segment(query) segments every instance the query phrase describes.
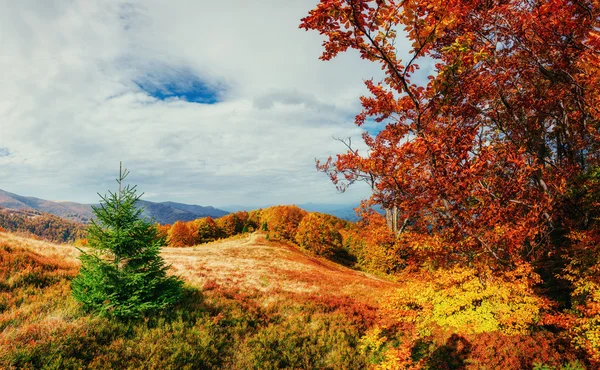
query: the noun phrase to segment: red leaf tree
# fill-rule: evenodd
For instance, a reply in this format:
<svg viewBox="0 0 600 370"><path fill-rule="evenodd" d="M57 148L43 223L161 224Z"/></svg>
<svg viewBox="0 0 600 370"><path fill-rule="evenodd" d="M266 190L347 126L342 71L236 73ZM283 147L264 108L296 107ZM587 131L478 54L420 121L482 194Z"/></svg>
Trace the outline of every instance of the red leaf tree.
<svg viewBox="0 0 600 370"><path fill-rule="evenodd" d="M196 239L194 235L194 231L189 223L181 221L176 221L171 227L168 234L169 246L174 247L182 247L191 246L195 244Z"/></svg>
<svg viewBox="0 0 600 370"><path fill-rule="evenodd" d="M600 86L600 4L592 0L571 1L561 0L528 1L518 0L435 1L431 0L322 0L299 25L325 35L323 60L328 60L349 49L356 49L363 59L380 64L385 73L383 81L365 80L369 94L361 98L363 109L356 117L356 125L377 122L381 130L376 136L362 135L370 150L364 155L348 145L347 152L318 165L343 190L354 182L365 179L373 188L372 201L388 209L397 209L401 217L394 230L435 236L445 250L437 255L445 263L482 263L488 266L511 266L534 257L549 246L550 232L567 227L566 215L578 214L577 204L565 200L571 179L588 172L598 165ZM406 37L411 43L407 58L400 60L397 44ZM428 76L418 73L419 64L436 63Z"/></svg>

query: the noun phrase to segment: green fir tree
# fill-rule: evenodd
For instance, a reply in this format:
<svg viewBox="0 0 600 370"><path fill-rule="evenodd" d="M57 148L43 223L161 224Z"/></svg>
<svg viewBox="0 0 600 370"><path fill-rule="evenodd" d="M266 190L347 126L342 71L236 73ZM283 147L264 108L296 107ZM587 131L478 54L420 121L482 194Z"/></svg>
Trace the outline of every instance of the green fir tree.
<svg viewBox="0 0 600 370"><path fill-rule="evenodd" d="M135 206L142 195L136 195L136 186L123 186L123 181L130 172L121 167L118 180L118 192L102 196L100 205L93 208L96 217L88 229L88 251L81 250L81 270L72 283L73 296L87 309L103 316L114 317L122 319L134 319L163 310L175 304L181 299L183 282L178 278L167 275L168 267L160 255L160 250L165 244L165 239L161 238L153 224L140 217L142 210Z"/></svg>

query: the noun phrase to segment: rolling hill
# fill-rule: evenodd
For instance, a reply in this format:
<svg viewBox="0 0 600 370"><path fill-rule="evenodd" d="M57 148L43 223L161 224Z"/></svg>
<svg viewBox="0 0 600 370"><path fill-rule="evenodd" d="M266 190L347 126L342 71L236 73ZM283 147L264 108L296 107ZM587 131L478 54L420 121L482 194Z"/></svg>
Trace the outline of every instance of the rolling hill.
<svg viewBox="0 0 600 370"><path fill-rule="evenodd" d="M166 368L189 369L261 369L292 368L363 369L368 367L368 358L357 349L359 339L370 329L377 326L380 297L393 291L399 284L343 267L325 259L308 256L291 245L267 240L260 234L246 234L243 238L231 239L189 248L164 248L162 254L171 267L171 273L182 277L186 284L184 302L156 319L125 323L94 316L81 310L71 294L70 283L79 270L79 250L70 245L61 245L23 238L13 234L0 232L0 284L4 291L0 301L0 368L70 368L111 369L120 368L141 369Z"/></svg>

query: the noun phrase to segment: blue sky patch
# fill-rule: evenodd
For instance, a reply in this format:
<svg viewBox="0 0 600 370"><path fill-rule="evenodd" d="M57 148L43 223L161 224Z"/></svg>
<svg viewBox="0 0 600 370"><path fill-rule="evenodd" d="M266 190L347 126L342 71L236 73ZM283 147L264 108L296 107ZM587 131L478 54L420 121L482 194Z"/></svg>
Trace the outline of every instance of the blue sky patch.
<svg viewBox="0 0 600 370"><path fill-rule="evenodd" d="M202 79L196 74L188 68L181 68L163 67L134 80L133 82L142 90L152 97L162 101L172 99L178 99L193 103L208 104L214 104L221 101L221 94L224 89L220 86L215 86Z"/></svg>
<svg viewBox="0 0 600 370"><path fill-rule="evenodd" d="M4 148L0 147L0 158L4 157L8 157L11 156L11 152L7 149L9 148Z"/></svg>
<svg viewBox="0 0 600 370"><path fill-rule="evenodd" d="M376 122L373 120L366 120L364 124L360 127L364 130L370 135L374 137L385 128L385 124Z"/></svg>

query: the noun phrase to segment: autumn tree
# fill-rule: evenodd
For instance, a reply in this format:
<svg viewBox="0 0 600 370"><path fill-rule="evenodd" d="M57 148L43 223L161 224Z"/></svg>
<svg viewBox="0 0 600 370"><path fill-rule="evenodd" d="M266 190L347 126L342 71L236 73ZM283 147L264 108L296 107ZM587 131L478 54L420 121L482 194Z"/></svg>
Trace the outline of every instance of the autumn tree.
<svg viewBox="0 0 600 370"><path fill-rule="evenodd" d="M239 233L240 233L243 228L243 224L236 213L232 213L221 217L216 220L217 225L220 229L224 237L230 237Z"/></svg>
<svg viewBox="0 0 600 370"><path fill-rule="evenodd" d="M242 233L247 232L254 229L254 227L255 229L257 224L250 219L250 215L249 212L245 211L239 211L235 213L235 214L238 221L238 229L235 231L238 233Z"/></svg>
<svg viewBox="0 0 600 370"><path fill-rule="evenodd" d="M195 235L196 243L205 243L213 241L218 239L220 232L218 227L215 221L210 217L201 218L193 221L192 225L195 230Z"/></svg>
<svg viewBox="0 0 600 370"><path fill-rule="evenodd" d="M388 226L384 217L371 209L367 205L363 205L359 210L360 219L356 226L358 232L354 233L354 239L350 245L351 249L356 256L360 265L366 270L387 273L397 272L407 265L406 254L393 232Z"/></svg>
<svg viewBox="0 0 600 370"><path fill-rule="evenodd" d="M307 212L294 205L282 205L280 206L276 206L270 207L262 211L261 216L261 222L266 225L269 232L273 234L274 237L292 241L294 240L298 227L302 219L307 213Z"/></svg>
<svg viewBox="0 0 600 370"><path fill-rule="evenodd" d="M93 207L95 218L88 229L88 250L81 250L81 268L79 274L72 282L73 296L87 309L101 315L126 319L138 318L164 309L178 302L182 294L182 281L175 277L167 275L168 267L160 255L160 250L166 241L158 235L158 230L152 223L140 217L143 211L135 206L141 195L136 195L136 186L123 186L123 181L128 174L128 170L122 169L117 180L119 187L117 192L101 197L101 205Z"/></svg>
<svg viewBox="0 0 600 370"><path fill-rule="evenodd" d="M171 229L171 225L169 224L162 225L157 223L155 226L157 230L158 236L162 238L166 241L168 242L168 238L170 229Z"/></svg>
<svg viewBox="0 0 600 370"><path fill-rule="evenodd" d="M262 209L257 209L259 210L251 210L248 214L248 225L253 229L258 229L261 225L261 217Z"/></svg>
<svg viewBox="0 0 600 370"><path fill-rule="evenodd" d="M311 212L304 216L300 222L295 237L295 241L302 247L318 255L329 255L342 247L342 237L337 227L337 218L333 216L325 214Z"/></svg>
<svg viewBox="0 0 600 370"><path fill-rule="evenodd" d="M356 49L362 58L380 65L386 74L382 81L365 80L369 95L360 98L364 110L356 116L355 124L379 123L380 132L375 137L365 133L363 138L369 149L367 153L358 153L347 140L348 152L318 165L343 190L356 181L365 180L373 187L372 201L388 209L396 208L401 218L394 231L434 236L441 246L433 256L450 265L457 262L506 268L540 256L551 246L552 234L574 228L585 228L585 212L567 197L572 180L595 169L598 165L600 86L600 4L593 0L500 1L362 0L322 0L301 22L301 28L317 31L325 37L322 59L329 60L350 49ZM418 239L409 245L425 249ZM410 43L406 49L399 50L406 40Z"/></svg>
<svg viewBox="0 0 600 370"><path fill-rule="evenodd" d="M183 221L176 221L171 227L168 234L168 239L170 247L182 247L191 246L195 244L194 230L190 227L191 225Z"/></svg>

